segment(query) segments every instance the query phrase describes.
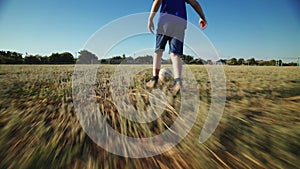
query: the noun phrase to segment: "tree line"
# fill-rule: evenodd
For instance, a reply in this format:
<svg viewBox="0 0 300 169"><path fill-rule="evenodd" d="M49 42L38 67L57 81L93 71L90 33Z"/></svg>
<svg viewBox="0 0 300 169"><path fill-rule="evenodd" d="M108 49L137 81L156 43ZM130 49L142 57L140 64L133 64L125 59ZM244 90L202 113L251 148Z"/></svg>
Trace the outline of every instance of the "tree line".
<svg viewBox="0 0 300 169"><path fill-rule="evenodd" d="M76 60L74 58L72 54L68 52L58 53L53 53L49 56L33 55L26 55L23 59L23 54L15 52L7 51L0 51L0 64L74 64Z"/></svg>
<svg viewBox="0 0 300 169"><path fill-rule="evenodd" d="M246 60L242 58L236 59L237 58L233 58L226 60L222 60L221 58L220 62L221 62L228 65L247 65L264 66L297 66L298 63L296 62L285 63L281 60L274 60L276 59L268 60L256 60L253 58L248 59Z"/></svg>
<svg viewBox="0 0 300 169"><path fill-rule="evenodd" d="M58 53L53 53L49 56L31 55L26 54L24 58L22 53L7 51L0 51L0 64L76 64L74 63L83 64L99 64L97 63L106 64L151 64L153 59L152 55L140 56L136 58L128 57L124 54L121 56L114 56L110 58L103 59L99 59L96 55L86 50L82 50L77 54L79 54L78 58L74 58L72 54L68 52ZM183 55L182 60L187 64L197 64L201 65L208 64L212 64L235 65L246 65L269 66L297 66L297 63L292 62L290 63L283 63L282 60L274 60L274 59L266 61L267 60L256 60L252 58L246 60L243 58L239 58L221 59L217 61L205 60L188 55ZM166 60L162 59L162 64L171 64L171 59Z"/></svg>

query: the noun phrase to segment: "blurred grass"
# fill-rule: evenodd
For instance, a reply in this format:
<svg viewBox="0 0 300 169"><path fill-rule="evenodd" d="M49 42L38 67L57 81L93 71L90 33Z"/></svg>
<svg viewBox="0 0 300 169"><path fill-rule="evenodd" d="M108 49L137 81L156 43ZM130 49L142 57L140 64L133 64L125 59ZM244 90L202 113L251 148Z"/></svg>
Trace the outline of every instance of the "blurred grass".
<svg viewBox="0 0 300 169"><path fill-rule="evenodd" d="M300 101L285 99L300 95L300 69L296 67L254 67L242 66L238 67L224 66L227 82L227 100L225 110L220 123L214 134L203 145L198 142L200 132L208 112L210 100L210 81L204 66L190 66L198 83L200 104L197 120L194 126L186 138L174 148L168 152L152 157L140 159L133 159L121 157L107 152L93 142L85 133L80 125L76 115L72 101L72 90L71 77L75 67L71 65L0 65L0 163L0 168L152 168L299 168L300 164ZM119 115L115 106L111 103L110 78L116 66L100 65L97 82L95 89L99 103L99 109L105 116L112 127L124 134L134 137L146 137L158 134L167 129L177 116L180 98L172 100L174 109L166 109L161 118L152 123L144 124L134 123ZM139 110L147 107L147 93L143 89L143 85L151 76L151 66L146 70L138 74L133 80L130 92L132 101Z"/></svg>

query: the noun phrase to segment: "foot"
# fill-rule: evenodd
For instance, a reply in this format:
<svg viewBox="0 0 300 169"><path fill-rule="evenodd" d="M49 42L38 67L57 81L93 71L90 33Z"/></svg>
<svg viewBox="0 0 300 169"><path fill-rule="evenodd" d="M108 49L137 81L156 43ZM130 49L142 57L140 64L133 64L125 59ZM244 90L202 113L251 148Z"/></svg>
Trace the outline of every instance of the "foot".
<svg viewBox="0 0 300 169"><path fill-rule="evenodd" d="M172 90L173 96L176 96L178 93L182 88L182 84L178 82L174 84L176 85L173 86L173 92Z"/></svg>
<svg viewBox="0 0 300 169"><path fill-rule="evenodd" d="M146 87L149 89L152 89L156 87L158 81L158 77L153 77L150 81L146 83Z"/></svg>

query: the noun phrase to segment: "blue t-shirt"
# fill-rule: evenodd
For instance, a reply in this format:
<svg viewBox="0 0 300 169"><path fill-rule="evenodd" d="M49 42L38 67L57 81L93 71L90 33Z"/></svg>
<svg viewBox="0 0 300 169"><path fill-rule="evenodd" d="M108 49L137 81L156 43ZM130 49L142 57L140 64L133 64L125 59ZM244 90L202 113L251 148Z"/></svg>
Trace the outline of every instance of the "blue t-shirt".
<svg viewBox="0 0 300 169"><path fill-rule="evenodd" d="M186 26L187 15L186 10L186 5L187 1L185 0L162 0L161 6L160 15L158 23L159 25L170 24L182 24Z"/></svg>

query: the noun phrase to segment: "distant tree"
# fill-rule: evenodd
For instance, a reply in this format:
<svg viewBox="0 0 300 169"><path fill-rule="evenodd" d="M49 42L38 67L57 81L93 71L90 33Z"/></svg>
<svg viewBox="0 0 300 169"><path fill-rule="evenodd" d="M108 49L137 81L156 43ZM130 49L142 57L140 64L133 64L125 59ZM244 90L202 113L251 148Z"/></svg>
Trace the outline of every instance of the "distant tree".
<svg viewBox="0 0 300 169"><path fill-rule="evenodd" d="M6 52L4 51L0 51L0 56L2 56L6 55Z"/></svg>
<svg viewBox="0 0 300 169"><path fill-rule="evenodd" d="M130 56L128 57L127 57L124 59L123 59L122 63L126 64L130 64L134 63L134 59Z"/></svg>
<svg viewBox="0 0 300 169"><path fill-rule="evenodd" d="M30 56L26 56L24 59L24 63L27 64L40 64L41 62L40 58L37 54L36 56L28 55Z"/></svg>
<svg viewBox="0 0 300 169"><path fill-rule="evenodd" d="M183 53L182 58L182 60L186 63L190 63L194 58L193 57L189 55L184 55Z"/></svg>
<svg viewBox="0 0 300 169"><path fill-rule="evenodd" d="M226 64L226 59L220 59L220 61L222 64Z"/></svg>
<svg viewBox="0 0 300 169"><path fill-rule="evenodd" d="M58 53L52 53L51 57L50 55L49 58L49 62L53 64L73 64L74 62L74 58L72 54L68 52L65 52L60 54Z"/></svg>
<svg viewBox="0 0 300 169"><path fill-rule="evenodd" d="M3 64L19 64L23 63L23 61L22 54L20 53L8 51L1 51L0 54L0 63Z"/></svg>
<svg viewBox="0 0 300 169"><path fill-rule="evenodd" d="M118 60L122 60L122 57L120 56L116 56L111 59Z"/></svg>
<svg viewBox="0 0 300 169"><path fill-rule="evenodd" d="M198 64L202 65L206 62L204 60L200 59L194 59L188 63L191 64Z"/></svg>
<svg viewBox="0 0 300 169"><path fill-rule="evenodd" d="M7 56L5 51L0 51L0 64L5 64L7 60Z"/></svg>
<svg viewBox="0 0 300 169"><path fill-rule="evenodd" d="M122 62L123 58L120 56L114 56L114 57L110 59L110 63L113 64L120 64Z"/></svg>
<svg viewBox="0 0 300 169"><path fill-rule="evenodd" d="M147 55L145 56L141 56L137 57L134 61L135 64L151 64L153 60L153 57L151 55Z"/></svg>
<svg viewBox="0 0 300 169"><path fill-rule="evenodd" d="M257 65L257 63L255 59L253 58L249 59L247 61L249 65Z"/></svg>
<svg viewBox="0 0 300 169"><path fill-rule="evenodd" d="M41 64L49 64L49 57L47 56L41 56L40 58Z"/></svg>
<svg viewBox="0 0 300 169"><path fill-rule="evenodd" d="M98 59L96 55L86 50L83 50L79 52L79 55L77 63L82 64L94 64L98 63Z"/></svg>
<svg viewBox="0 0 300 169"><path fill-rule="evenodd" d="M101 59L100 62L102 64L107 64L108 63L107 59Z"/></svg>
<svg viewBox="0 0 300 169"><path fill-rule="evenodd" d="M231 58L230 61L230 65L237 65L238 63L236 58Z"/></svg>
<svg viewBox="0 0 300 169"><path fill-rule="evenodd" d="M65 53L61 53L60 55L63 63L66 64L71 64L76 63L74 61L74 57L71 53L67 52L63 52Z"/></svg>
<svg viewBox="0 0 300 169"><path fill-rule="evenodd" d="M293 62L289 63L288 62L288 66L297 66L297 63Z"/></svg>
<svg viewBox="0 0 300 169"><path fill-rule="evenodd" d="M279 66L282 66L283 64L282 60L279 60L278 62Z"/></svg>
<svg viewBox="0 0 300 169"><path fill-rule="evenodd" d="M270 60L269 62L268 60L268 65L271 66L275 66L276 64L276 60Z"/></svg>
<svg viewBox="0 0 300 169"><path fill-rule="evenodd" d="M21 55L21 53L13 52L12 52L11 56L14 60L15 64L19 64L23 63L22 53Z"/></svg>
<svg viewBox="0 0 300 169"><path fill-rule="evenodd" d="M50 55L49 58L49 62L53 64L57 64L61 62L60 54L58 53L52 53L51 57Z"/></svg>
<svg viewBox="0 0 300 169"><path fill-rule="evenodd" d="M245 62L246 61L242 58L239 58L237 62L238 65L243 65Z"/></svg>
<svg viewBox="0 0 300 169"><path fill-rule="evenodd" d="M256 61L259 66L269 66L270 64L270 62L269 61L259 60L257 61Z"/></svg>

